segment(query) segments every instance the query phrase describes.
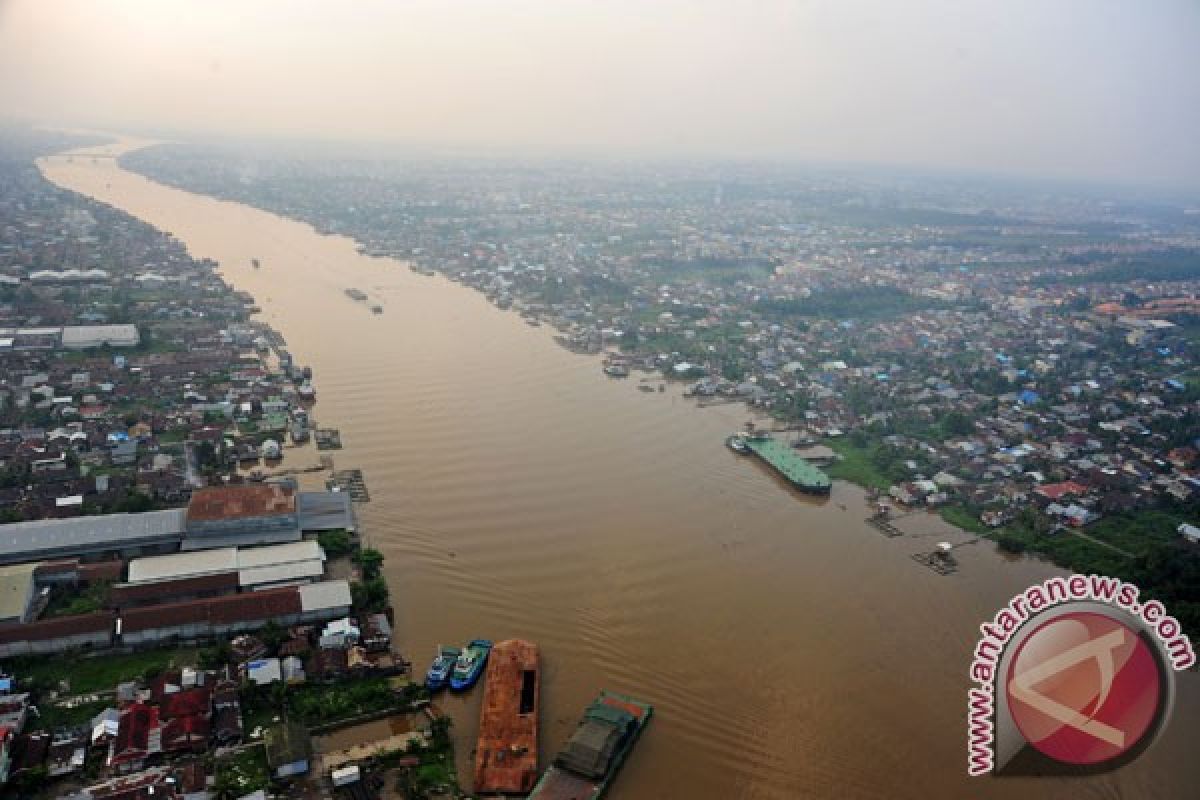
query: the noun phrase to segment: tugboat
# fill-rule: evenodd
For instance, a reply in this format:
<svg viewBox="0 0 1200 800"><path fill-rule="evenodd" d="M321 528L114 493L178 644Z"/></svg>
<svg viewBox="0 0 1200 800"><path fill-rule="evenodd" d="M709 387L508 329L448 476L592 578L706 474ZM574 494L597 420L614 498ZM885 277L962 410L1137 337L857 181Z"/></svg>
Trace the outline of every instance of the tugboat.
<svg viewBox="0 0 1200 800"><path fill-rule="evenodd" d="M458 648L439 646L439 650L426 675L426 688L431 692L440 690L446 687L449 681L450 675L461 652Z"/></svg>
<svg viewBox="0 0 1200 800"><path fill-rule="evenodd" d="M251 262L254 269L259 269L260 267L260 263L259 259L255 258L253 258Z"/></svg>
<svg viewBox="0 0 1200 800"><path fill-rule="evenodd" d="M744 433L735 433L726 438L726 442L727 446L736 453L744 455L751 452L745 442Z"/></svg>
<svg viewBox="0 0 1200 800"><path fill-rule="evenodd" d="M383 307L378 304L372 304L369 309L375 314L383 314Z"/></svg>
<svg viewBox="0 0 1200 800"><path fill-rule="evenodd" d="M653 713L652 705L616 693L603 691L588 707L577 729L529 795L527 800L598 800L604 795Z"/></svg>
<svg viewBox="0 0 1200 800"><path fill-rule="evenodd" d="M472 687L478 680L486 664L492 645L490 640L477 639L471 641L460 653L455 663L450 679L450 688L455 691L463 691Z"/></svg>

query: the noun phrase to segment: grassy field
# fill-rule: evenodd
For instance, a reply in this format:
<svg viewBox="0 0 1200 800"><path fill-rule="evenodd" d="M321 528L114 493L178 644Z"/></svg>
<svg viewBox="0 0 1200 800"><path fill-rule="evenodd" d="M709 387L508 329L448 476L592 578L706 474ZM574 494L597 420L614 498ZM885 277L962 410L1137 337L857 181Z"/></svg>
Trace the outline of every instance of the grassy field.
<svg viewBox="0 0 1200 800"><path fill-rule="evenodd" d="M229 758L221 760L217 765L215 789L229 797L240 797L268 787L270 783L270 771L267 763L265 747L259 746L244 749Z"/></svg>
<svg viewBox="0 0 1200 800"><path fill-rule="evenodd" d="M82 703L73 707L68 707L51 703L38 703L39 716L31 718L31 727L39 730L52 731L63 727L72 728L89 723L95 716L114 704L109 700L99 700L94 702Z"/></svg>
<svg viewBox="0 0 1200 800"><path fill-rule="evenodd" d="M17 677L36 686L51 689L58 688L60 683L67 682L66 694L81 694L114 690L118 683L141 677L152 672L156 673L168 668L196 665L198 652L195 648L154 650L123 655L105 655L89 658L60 656L51 658L27 658L9 659L3 662L3 667Z"/></svg>
<svg viewBox="0 0 1200 800"><path fill-rule="evenodd" d="M846 438L833 438L825 440L826 444L841 456L840 460L836 461L824 470L832 479L844 480L864 487L885 490L894 483L872 461L872 449L868 447L856 447Z"/></svg>
<svg viewBox="0 0 1200 800"><path fill-rule="evenodd" d="M979 518L974 512L962 506L951 505L942 508L939 513L943 520L950 524L969 532L982 534L992 532Z"/></svg>

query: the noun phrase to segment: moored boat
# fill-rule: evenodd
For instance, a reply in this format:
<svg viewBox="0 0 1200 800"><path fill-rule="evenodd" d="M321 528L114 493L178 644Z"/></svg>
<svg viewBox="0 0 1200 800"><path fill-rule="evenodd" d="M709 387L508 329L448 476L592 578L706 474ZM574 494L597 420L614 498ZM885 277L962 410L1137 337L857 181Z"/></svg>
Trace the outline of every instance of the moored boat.
<svg viewBox="0 0 1200 800"><path fill-rule="evenodd" d="M598 697L588 706L579 725L553 763L528 796L528 800L597 800L604 795L653 713L652 705L613 692L601 691Z"/></svg>
<svg viewBox="0 0 1200 800"><path fill-rule="evenodd" d="M476 683L486 664L492 645L491 640L475 639L470 642L460 653L454 665L450 679L450 689L458 691L469 689Z"/></svg>
<svg viewBox="0 0 1200 800"><path fill-rule="evenodd" d="M748 450L757 456L785 480L797 489L810 494L826 495L830 493L832 482L824 472L799 455L787 444L774 439L769 436L760 434L755 436L743 435L743 441Z"/></svg>
<svg viewBox="0 0 1200 800"><path fill-rule="evenodd" d="M496 644L489 655L486 671L485 691L480 717L480 729L475 758L474 789L476 794L528 794L537 780L538 711L540 680L538 648L535 644L521 640L506 640Z"/></svg>
<svg viewBox="0 0 1200 800"><path fill-rule="evenodd" d="M438 653L427 672L426 677L426 688L431 691L437 691L446 687L455 664L461 652L459 648L439 646Z"/></svg>

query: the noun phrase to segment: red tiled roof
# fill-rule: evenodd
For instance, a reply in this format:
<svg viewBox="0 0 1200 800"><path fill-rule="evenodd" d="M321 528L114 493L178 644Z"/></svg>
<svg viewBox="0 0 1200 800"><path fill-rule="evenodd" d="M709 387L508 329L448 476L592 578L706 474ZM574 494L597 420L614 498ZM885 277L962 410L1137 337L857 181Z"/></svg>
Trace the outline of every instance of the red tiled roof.
<svg viewBox="0 0 1200 800"><path fill-rule="evenodd" d="M234 571L229 572L138 584L121 584L113 587L110 592L110 601L118 607L150 600L162 600L187 595L227 591L236 591L238 584L238 574Z"/></svg>
<svg viewBox="0 0 1200 800"><path fill-rule="evenodd" d="M144 704L133 704L121 712L118 723L118 730L113 745L112 763L134 760L145 756L149 749L151 731L159 725L158 709Z"/></svg>
<svg viewBox="0 0 1200 800"><path fill-rule="evenodd" d="M115 614L109 610L90 614L67 616L37 621L22 625L13 625L0 628L0 644L5 644L22 641L42 641L87 633L113 632Z"/></svg>
<svg viewBox="0 0 1200 800"><path fill-rule="evenodd" d="M1052 500L1056 500L1068 495L1080 495L1085 494L1089 488L1073 481L1067 481L1062 483L1052 484L1047 484L1037 487L1035 491L1040 495Z"/></svg>
<svg viewBox="0 0 1200 800"><path fill-rule="evenodd" d="M190 601L127 609L121 613L122 633L131 633L160 628L194 624L226 624L245 621L261 620L300 613L302 609L299 591L293 586L278 589Z"/></svg>
<svg viewBox="0 0 1200 800"><path fill-rule="evenodd" d="M270 484L247 485L203 488L193 492L188 506L187 521L207 521L264 516L273 516L296 513L296 498L293 488Z"/></svg>
<svg viewBox="0 0 1200 800"><path fill-rule="evenodd" d="M210 733L210 724L207 718L193 715L175 718L170 720L163 726L162 735L162 747L164 751L174 751L207 745Z"/></svg>
<svg viewBox="0 0 1200 800"><path fill-rule="evenodd" d="M160 705L160 715L165 719L196 715L209 716L211 709L211 702L212 692L210 687L197 687L165 695Z"/></svg>

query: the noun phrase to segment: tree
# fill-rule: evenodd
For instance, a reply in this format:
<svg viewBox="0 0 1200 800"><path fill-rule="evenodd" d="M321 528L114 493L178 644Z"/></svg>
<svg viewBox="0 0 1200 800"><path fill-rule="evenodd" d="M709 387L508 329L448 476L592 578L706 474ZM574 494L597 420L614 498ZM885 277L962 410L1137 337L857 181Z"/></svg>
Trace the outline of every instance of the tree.
<svg viewBox="0 0 1200 800"><path fill-rule="evenodd" d="M379 576L384 559L383 555L378 550L372 549L364 549L356 559L362 570L365 579L373 579Z"/></svg>

